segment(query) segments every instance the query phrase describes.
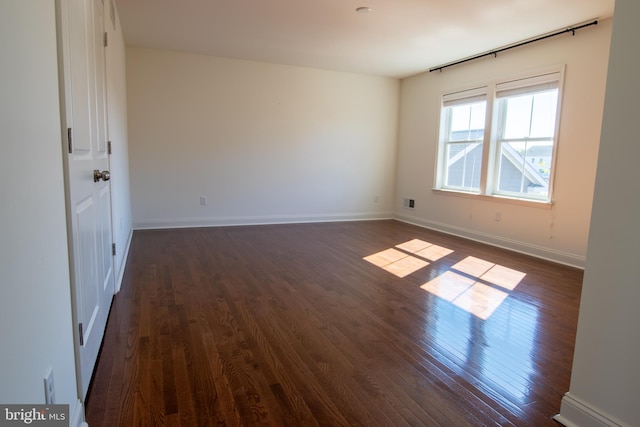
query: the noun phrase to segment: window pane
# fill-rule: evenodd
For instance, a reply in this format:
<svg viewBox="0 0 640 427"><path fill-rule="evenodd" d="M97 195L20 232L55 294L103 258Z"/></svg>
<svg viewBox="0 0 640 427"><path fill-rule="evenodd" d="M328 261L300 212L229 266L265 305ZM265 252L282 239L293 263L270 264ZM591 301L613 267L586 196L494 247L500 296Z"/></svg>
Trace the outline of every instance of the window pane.
<svg viewBox="0 0 640 427"><path fill-rule="evenodd" d="M460 141L477 140L482 139L484 135L484 131L486 107L486 101L482 101L474 103L459 105L448 107L450 111L450 124L449 141Z"/></svg>
<svg viewBox="0 0 640 427"><path fill-rule="evenodd" d="M558 90L554 89L548 91L531 94L505 98L501 101L506 109L504 136L505 139L513 139L547 137L553 137L555 130L556 113Z"/></svg>
<svg viewBox="0 0 640 427"><path fill-rule="evenodd" d="M522 141L516 142L502 143L500 147L499 173L498 180L498 192L517 193L525 197L546 197L549 191L548 187L550 176L553 146L553 139L536 143Z"/></svg>
<svg viewBox="0 0 640 427"><path fill-rule="evenodd" d="M528 146L525 159L527 163L539 176L547 184L548 184L550 177L551 166L553 150L553 140L549 140L543 142L529 143Z"/></svg>
<svg viewBox="0 0 640 427"><path fill-rule="evenodd" d="M505 139L516 139L528 137L530 130L530 125L532 101L533 95L525 95L516 97L506 98L502 101L504 106L506 109L506 118L504 136Z"/></svg>
<svg viewBox="0 0 640 427"><path fill-rule="evenodd" d="M556 88L555 90L534 94L532 117L531 130L530 137L534 138L545 137L553 137L555 132L556 114L558 91Z"/></svg>
<svg viewBox="0 0 640 427"><path fill-rule="evenodd" d="M482 158L482 144L478 143L447 144L446 156L446 175L445 186L447 187L470 191L479 191L480 185L481 166Z"/></svg>

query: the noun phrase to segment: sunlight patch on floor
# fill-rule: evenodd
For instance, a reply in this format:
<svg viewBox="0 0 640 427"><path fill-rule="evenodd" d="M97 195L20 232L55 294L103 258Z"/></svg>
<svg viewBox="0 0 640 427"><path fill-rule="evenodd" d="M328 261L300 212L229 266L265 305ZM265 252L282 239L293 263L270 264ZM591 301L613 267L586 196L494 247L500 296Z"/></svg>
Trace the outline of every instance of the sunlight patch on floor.
<svg viewBox="0 0 640 427"><path fill-rule="evenodd" d="M432 245L415 253L417 255L432 261L436 261L448 255L454 251L437 245Z"/></svg>
<svg viewBox="0 0 640 427"><path fill-rule="evenodd" d="M411 256L408 256L404 258L381 268L397 276L402 278L430 264L427 262Z"/></svg>
<svg viewBox="0 0 640 427"><path fill-rule="evenodd" d="M454 272L447 271L434 279L422 285L421 288L439 297L451 302L455 301L458 297L471 288L475 282L474 280Z"/></svg>
<svg viewBox="0 0 640 427"><path fill-rule="evenodd" d="M475 277L479 277L487 271L496 264L471 256L470 256L452 266L451 269L468 274Z"/></svg>
<svg viewBox="0 0 640 427"><path fill-rule="evenodd" d="M515 270L499 265L495 265L479 278L483 280L509 290L513 290L521 281L525 277L526 273Z"/></svg>
<svg viewBox="0 0 640 427"><path fill-rule="evenodd" d="M422 289L459 307L484 320L488 319L509 295L508 291L512 291L522 280L526 274L473 256L468 256L437 277L421 285ZM436 261L452 253L452 250L418 239L414 239L368 256L363 259L401 278L405 277L429 265L425 260Z"/></svg>
<svg viewBox="0 0 640 427"><path fill-rule="evenodd" d="M384 267L388 265L408 256L406 253L405 253L392 248L370 255L363 259L379 267Z"/></svg>
<svg viewBox="0 0 640 427"><path fill-rule="evenodd" d="M450 270L421 286L421 288L451 302L461 308L484 320L488 319L509 295L505 290L512 291L527 274L494 263L471 256L451 266ZM503 290L495 288L500 286ZM463 292L457 292L463 288ZM451 298L452 294L456 296Z"/></svg>
<svg viewBox="0 0 640 427"><path fill-rule="evenodd" d="M502 303L509 295L505 292L494 288L476 281L472 287L457 298L453 303L457 306L486 321L491 315Z"/></svg>
<svg viewBox="0 0 640 427"><path fill-rule="evenodd" d="M430 243L423 241L419 239L415 239L408 241L398 245L395 247L411 253L414 253L426 248L431 245Z"/></svg>
<svg viewBox="0 0 640 427"><path fill-rule="evenodd" d="M391 248L366 257L363 259L401 278L405 277L410 274L428 265L429 263L420 259L413 257L404 252Z"/></svg>
<svg viewBox="0 0 640 427"><path fill-rule="evenodd" d="M395 246L398 248L431 261L436 261L453 252L452 250L418 239L414 239Z"/></svg>
<svg viewBox="0 0 640 427"><path fill-rule="evenodd" d="M421 288L433 294L450 302L484 320L488 319L490 316L506 298L509 295L505 292L476 281L471 278L452 271L447 271L432 280L422 285Z"/></svg>

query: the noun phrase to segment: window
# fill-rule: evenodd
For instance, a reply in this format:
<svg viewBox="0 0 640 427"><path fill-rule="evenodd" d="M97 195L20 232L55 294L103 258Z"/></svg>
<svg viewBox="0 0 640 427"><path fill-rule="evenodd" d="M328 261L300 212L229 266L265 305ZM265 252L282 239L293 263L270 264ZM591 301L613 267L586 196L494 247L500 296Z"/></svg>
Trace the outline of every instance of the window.
<svg viewBox="0 0 640 427"><path fill-rule="evenodd" d="M442 104L440 142L437 173L436 188L460 191L473 194L494 195L522 199L550 202L556 140L556 127L560 94L561 70L532 77L490 84L485 87L443 95Z"/></svg>
<svg viewBox="0 0 640 427"><path fill-rule="evenodd" d="M443 181L446 188L479 193L481 173L484 133L486 114L486 87L448 95L443 98L444 111L443 130L443 144L445 163Z"/></svg>

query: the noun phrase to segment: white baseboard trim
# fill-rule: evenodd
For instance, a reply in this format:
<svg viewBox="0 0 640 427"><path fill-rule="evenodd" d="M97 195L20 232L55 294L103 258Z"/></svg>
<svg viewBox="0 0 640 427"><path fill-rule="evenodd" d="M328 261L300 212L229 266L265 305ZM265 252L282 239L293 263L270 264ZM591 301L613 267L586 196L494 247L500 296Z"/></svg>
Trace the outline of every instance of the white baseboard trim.
<svg viewBox="0 0 640 427"><path fill-rule="evenodd" d="M133 230L180 228L257 225L355 221L394 219L411 224L506 249L573 267L584 269L586 261L586 257L574 254L510 239L451 225L402 214L394 214L390 212L367 213L351 214L290 215L276 216L242 216L234 217L170 219L151 219L133 220ZM124 272L124 263L120 274Z"/></svg>
<svg viewBox="0 0 640 427"><path fill-rule="evenodd" d="M630 427L630 425L624 423L596 408L567 392L564 396L561 403L561 413L552 418L567 427Z"/></svg>
<svg viewBox="0 0 640 427"><path fill-rule="evenodd" d="M133 234L133 227L129 232L125 246L123 253L122 251L120 267L116 278L115 289L115 295L120 291L126 265L127 261Z"/></svg>
<svg viewBox="0 0 640 427"><path fill-rule="evenodd" d="M86 424L84 421L84 408L82 402L78 399L76 402L75 407L70 408L69 420L69 427L82 427Z"/></svg>
<svg viewBox="0 0 640 427"><path fill-rule="evenodd" d="M577 268L584 269L586 262L586 257L553 249L493 235L447 224L402 214L396 214L394 218L400 221L452 235L502 248Z"/></svg>
<svg viewBox="0 0 640 427"><path fill-rule="evenodd" d="M152 229L185 228L227 226L262 225L305 223L333 222L374 220L393 219L393 214L390 212L368 212L363 213L356 213L305 215L252 216L225 217L211 218L165 219L160 220L150 219L134 220L134 230Z"/></svg>

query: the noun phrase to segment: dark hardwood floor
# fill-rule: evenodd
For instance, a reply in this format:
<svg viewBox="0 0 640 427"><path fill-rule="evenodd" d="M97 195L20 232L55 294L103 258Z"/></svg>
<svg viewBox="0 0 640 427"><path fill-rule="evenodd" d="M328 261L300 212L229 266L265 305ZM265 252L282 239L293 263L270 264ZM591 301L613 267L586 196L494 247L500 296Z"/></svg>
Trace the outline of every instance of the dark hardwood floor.
<svg viewBox="0 0 640 427"><path fill-rule="evenodd" d="M114 299L102 349L86 404L86 416L90 427L109 426L271 425L276 426L487 426L491 425L554 426L551 417L559 412L560 402L569 385L582 278L582 271L394 221L380 221L135 231L121 291ZM380 259L405 257L392 267ZM506 285L497 276L508 278Z"/></svg>

